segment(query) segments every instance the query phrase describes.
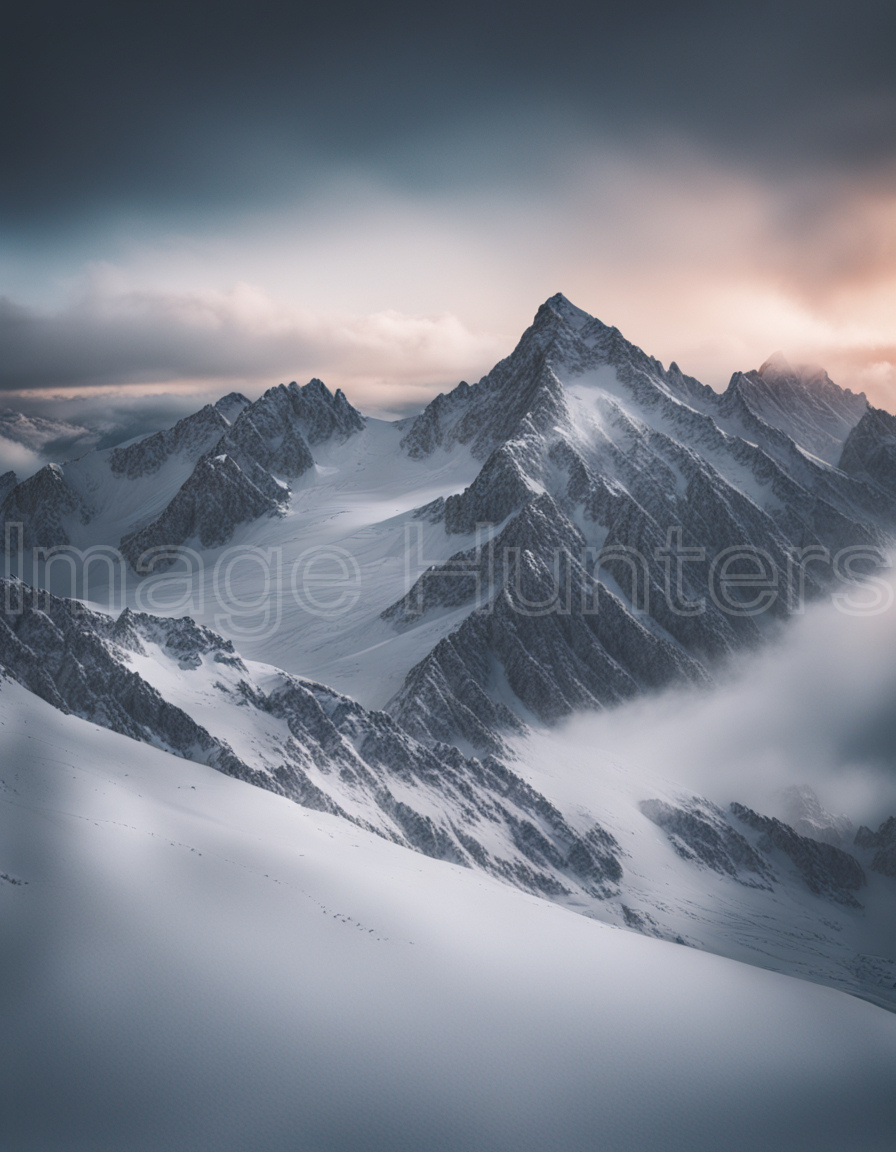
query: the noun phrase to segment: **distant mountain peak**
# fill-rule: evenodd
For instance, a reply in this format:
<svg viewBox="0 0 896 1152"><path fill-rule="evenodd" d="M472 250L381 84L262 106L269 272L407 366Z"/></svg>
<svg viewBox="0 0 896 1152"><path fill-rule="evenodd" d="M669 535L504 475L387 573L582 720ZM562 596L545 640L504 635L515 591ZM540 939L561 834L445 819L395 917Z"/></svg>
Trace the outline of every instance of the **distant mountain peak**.
<svg viewBox="0 0 896 1152"><path fill-rule="evenodd" d="M845 440L867 409L865 394L857 394L834 383L822 367L810 364L793 365L778 350L765 360L758 370L734 373L722 400L723 412L736 415L748 425L756 418L784 432L799 446L831 464L838 461Z"/></svg>
<svg viewBox="0 0 896 1152"><path fill-rule="evenodd" d="M800 373L794 369L781 350L776 350L762 364L758 370L759 374L765 378L787 376L799 377Z"/></svg>

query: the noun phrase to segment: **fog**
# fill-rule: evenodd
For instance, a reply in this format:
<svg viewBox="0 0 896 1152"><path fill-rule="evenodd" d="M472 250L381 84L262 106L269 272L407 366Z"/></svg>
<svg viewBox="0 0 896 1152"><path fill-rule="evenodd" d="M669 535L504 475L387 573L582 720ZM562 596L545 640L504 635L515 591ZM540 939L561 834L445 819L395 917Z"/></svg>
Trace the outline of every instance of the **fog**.
<svg viewBox="0 0 896 1152"><path fill-rule="evenodd" d="M604 713L575 717L556 734L558 740L572 746L604 749L620 761L665 775L723 805L737 799L774 815L780 790L789 785L811 785L827 809L873 826L896 811L896 615L892 569L873 586L838 593L792 620L773 641L757 652L739 656L717 671L711 689L672 690ZM876 597L878 611L873 614L859 605L871 606Z"/></svg>

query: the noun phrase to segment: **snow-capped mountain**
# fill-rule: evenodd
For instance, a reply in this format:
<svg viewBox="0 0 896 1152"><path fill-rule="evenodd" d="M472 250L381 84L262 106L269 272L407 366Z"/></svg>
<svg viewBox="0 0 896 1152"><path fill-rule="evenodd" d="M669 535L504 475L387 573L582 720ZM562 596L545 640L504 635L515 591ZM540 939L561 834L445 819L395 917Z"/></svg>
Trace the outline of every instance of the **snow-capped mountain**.
<svg viewBox="0 0 896 1152"><path fill-rule="evenodd" d="M734 374L719 406L734 416L740 415L747 427L757 420L785 432L797 445L830 464L838 464L847 437L869 408L866 397L838 387L820 367L792 367L780 353L775 353L756 371Z"/></svg>
<svg viewBox="0 0 896 1152"><path fill-rule="evenodd" d="M5 522L24 524L25 545L118 546L134 570L145 552L186 545L204 557L204 603L212 602L212 572L225 546L248 544L279 553L285 572L312 548L338 547L360 576L357 603L334 620L295 603L285 603L278 635L257 644L247 630L245 653L327 682L369 706L386 707L420 738L459 741L471 749L492 749L529 718L548 722L579 708L611 704L678 679L703 680L714 661L761 638L771 621L785 617L796 599L816 595L839 575L832 559L846 547L886 547L896 524L886 486L886 438L871 451L864 428L885 417L820 373L791 370L777 357L754 373L737 374L723 395L646 355L619 334L558 296L546 302L512 354L473 387L465 383L431 402L420 416L392 424L364 419L338 391L334 396L320 381L272 388L253 404L232 395L150 438L43 472L8 493L1 508ZM746 546L759 555L760 570L735 569L720 601L711 566L716 556ZM753 611L765 565L768 603ZM829 462L839 444L845 454L842 469ZM141 574L126 576L131 596ZM243 578L245 599L259 591Z"/></svg>
<svg viewBox="0 0 896 1152"><path fill-rule="evenodd" d="M598 785L584 763L551 765L551 727L576 711L605 708L672 685L709 685L721 661L773 633L802 602L858 575L841 558L858 550L865 564L893 542L896 527L892 457L896 421L817 372L791 370L779 357L734 378L722 395L650 357L558 294L544 304L512 353L481 380L437 397L416 417L390 422L367 418L320 381L274 386L253 402L235 393L151 436L43 469L23 482L0 477L0 521L11 548L1 589L0 663L9 679L63 713L277 794L393 844L474 870L611 924L806 977L893 1008L896 970L885 925L893 921L892 827L854 831L806 795L790 796L786 812L759 812L732 793L720 802L603 760Z"/></svg>

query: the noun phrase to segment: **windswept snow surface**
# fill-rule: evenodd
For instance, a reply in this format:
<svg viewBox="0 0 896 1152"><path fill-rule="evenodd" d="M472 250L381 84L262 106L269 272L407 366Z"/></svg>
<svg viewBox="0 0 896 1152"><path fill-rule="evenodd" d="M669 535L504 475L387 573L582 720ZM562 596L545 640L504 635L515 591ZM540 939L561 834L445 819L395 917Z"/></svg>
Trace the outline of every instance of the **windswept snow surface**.
<svg viewBox="0 0 896 1152"><path fill-rule="evenodd" d="M0 906L4 1040L0 1057L3 1147L11 1152L158 1150L292 1152L359 1150L691 1152L886 1152L896 1123L896 1016L835 991L598 923L467 870L416 855L329 817L56 711L7 680L0 688L3 759L0 779Z"/></svg>

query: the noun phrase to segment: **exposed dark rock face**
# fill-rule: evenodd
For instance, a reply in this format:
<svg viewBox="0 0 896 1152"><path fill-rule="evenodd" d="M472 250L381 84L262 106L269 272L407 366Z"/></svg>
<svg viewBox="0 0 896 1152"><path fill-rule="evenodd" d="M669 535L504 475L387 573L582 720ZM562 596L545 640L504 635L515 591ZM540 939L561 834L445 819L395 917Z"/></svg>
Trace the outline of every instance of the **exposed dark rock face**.
<svg viewBox="0 0 896 1152"><path fill-rule="evenodd" d="M241 393L237 392L232 392L218 399L213 407L231 424L241 412L252 403L251 401Z"/></svg>
<svg viewBox="0 0 896 1152"><path fill-rule="evenodd" d="M638 806L644 815L666 833L675 851L684 859L707 866L715 871L732 877L747 886L771 889L774 875L766 862L741 833L734 828L722 810L705 800L692 799L677 805L654 799L641 802Z"/></svg>
<svg viewBox="0 0 896 1152"><path fill-rule="evenodd" d="M249 459L271 472L290 478L297 478L313 466L313 460L309 446L295 417L292 394L281 384L277 389L272 389L238 416L232 427L217 447L216 451L229 453L239 460Z"/></svg>
<svg viewBox="0 0 896 1152"><path fill-rule="evenodd" d="M846 905L860 906L853 893L866 884L865 874L858 860L843 849L802 836L781 821L771 817L763 816L740 804L734 802L729 809L736 818L759 835L758 846L762 851L773 856L776 851L787 857L796 868L809 890L816 894Z"/></svg>
<svg viewBox="0 0 896 1152"><path fill-rule="evenodd" d="M163 648L184 669L200 667L202 656L211 654L217 662L245 671L245 664L235 652L231 641L196 623L189 617L178 618L155 616L125 608L108 631L108 638L120 648L141 654L145 652L144 642L152 642ZM95 622L98 632L107 627L106 617L97 616Z"/></svg>
<svg viewBox="0 0 896 1152"><path fill-rule="evenodd" d="M115 625L111 618L88 611L74 602L34 590L22 584L0 581L4 605L13 608L0 614L0 667L9 675L62 712L75 714L119 733L214 767L245 780L258 783L258 773L238 759L224 742L216 740L181 709L165 700L150 684L128 668L115 649ZM136 630L141 615L132 613L124 625ZM233 650L220 640L223 655L231 655Z"/></svg>
<svg viewBox="0 0 896 1152"><path fill-rule="evenodd" d="M533 486L518 459L525 451L525 444L518 443L502 445L491 454L474 482L461 494L448 497L444 502L443 516L446 532L458 534L472 534L478 523L499 524L512 514L518 511L533 497Z"/></svg>
<svg viewBox="0 0 896 1152"><path fill-rule="evenodd" d="M891 496L896 493L896 417L883 410L869 407L852 431L844 444L838 467L845 472L860 478L865 478Z"/></svg>
<svg viewBox="0 0 896 1152"><path fill-rule="evenodd" d="M2 506L3 502L9 494L18 484L18 480L15 472L10 470L0 476L0 506Z"/></svg>
<svg viewBox="0 0 896 1152"><path fill-rule="evenodd" d="M332 394L320 379L315 378L300 388L294 381L288 386L294 409L308 443L314 445L334 438L343 440L364 429L365 419L348 401L341 389Z"/></svg>
<svg viewBox="0 0 896 1152"><path fill-rule="evenodd" d="M550 802L494 757L468 758L449 745L422 745L385 713L372 712L324 686L282 675L279 686L266 692L254 687L232 644L187 618L171 619L125 610L117 620L15 582L0 581L0 598L11 610L0 615L0 669L59 709L221 771L314 808L341 815L385 837L435 857L483 869L529 891L558 898L580 891L599 898L614 893L622 872L615 838L594 822L577 831ZM145 654L149 645L157 645L182 671L195 671L209 661L239 678L233 704L285 720L290 736L272 751L275 762L249 763L181 708L167 702L151 684L128 666L129 653Z"/></svg>
<svg viewBox="0 0 896 1152"><path fill-rule="evenodd" d="M122 539L121 552L135 568L141 556L150 549L177 546L194 539L205 549L226 543L237 525L279 512L288 492L261 469L253 470L255 482L231 457L207 455L200 460L192 474L158 519L149 526Z"/></svg>
<svg viewBox="0 0 896 1152"><path fill-rule="evenodd" d="M320 380L314 379L301 388L294 382L287 386L282 384L268 390L256 401L241 411L218 451L230 451L239 456L244 453L273 473L291 478L299 477L313 465L310 446L335 438L343 440L364 428L363 418L339 390L333 395Z"/></svg>
<svg viewBox="0 0 896 1152"><path fill-rule="evenodd" d="M9 490L0 507L0 540L2 542L6 524L23 524L23 543L26 548L63 546L70 543L66 522L72 517L86 519L87 512L77 494L67 482L59 465L49 463L33 475ZM7 473L4 479L12 474Z"/></svg>
<svg viewBox="0 0 896 1152"><path fill-rule="evenodd" d="M109 459L110 467L114 475L125 476L130 479L150 475L158 471L171 456L181 453L196 462L216 444L228 427L228 422L215 405L207 405L199 411L178 421L172 428L161 431L125 447L113 449Z"/></svg>
<svg viewBox="0 0 896 1152"><path fill-rule="evenodd" d="M420 738L447 739L459 737L475 747L501 748L500 729L519 730L521 718L556 721L578 708L613 704L674 680L703 680L701 667L669 639L642 624L605 585L596 583L580 562L585 541L547 495L539 495L505 527L492 548L456 555L453 569L436 569L424 575L410 593L383 615L403 628L435 608L472 602L478 589L482 601L457 629L411 670L402 689L389 704L389 711ZM517 701L518 714L504 699Z"/></svg>
<svg viewBox="0 0 896 1152"><path fill-rule="evenodd" d="M859 829L854 840L855 845L863 849L872 849L875 853L870 865L871 870L896 879L896 817L889 817L875 832L864 826Z"/></svg>

